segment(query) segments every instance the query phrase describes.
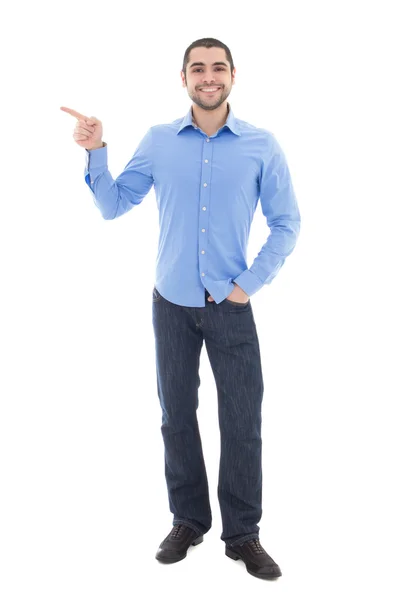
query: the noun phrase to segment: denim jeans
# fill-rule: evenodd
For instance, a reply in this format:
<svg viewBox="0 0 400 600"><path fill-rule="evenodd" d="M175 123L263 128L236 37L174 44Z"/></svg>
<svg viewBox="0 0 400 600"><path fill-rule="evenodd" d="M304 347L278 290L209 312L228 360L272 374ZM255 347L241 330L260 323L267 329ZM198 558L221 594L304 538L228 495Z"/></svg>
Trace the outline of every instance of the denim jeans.
<svg viewBox="0 0 400 600"><path fill-rule="evenodd" d="M207 477L197 417L200 355L204 341L217 388L219 428L221 445L219 467L218 494L223 530L220 538L229 546L259 537L259 522L262 515L262 465L261 412L264 387L258 338L250 299L244 304L225 299L219 304L207 300L209 292L205 290L206 307L185 307L166 300L154 286L153 294L152 319L155 337L157 389L162 412L161 428L165 453L165 472L170 510L173 515L172 525L186 524L202 535L211 528L212 518Z"/></svg>

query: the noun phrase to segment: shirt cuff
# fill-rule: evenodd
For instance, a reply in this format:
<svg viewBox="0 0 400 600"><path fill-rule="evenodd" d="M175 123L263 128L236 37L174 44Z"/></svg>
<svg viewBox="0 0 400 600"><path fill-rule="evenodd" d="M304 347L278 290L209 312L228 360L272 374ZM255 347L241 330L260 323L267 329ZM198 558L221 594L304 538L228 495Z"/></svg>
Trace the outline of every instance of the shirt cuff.
<svg viewBox="0 0 400 600"><path fill-rule="evenodd" d="M107 162L108 158L107 149L107 145L102 147L95 150L89 150L91 151L86 150L86 167L89 172L94 169L107 167L108 163Z"/></svg>
<svg viewBox="0 0 400 600"><path fill-rule="evenodd" d="M262 288L264 284L250 269L246 269L248 270L243 271L240 275L233 280L233 282L240 286L248 296L252 295Z"/></svg>

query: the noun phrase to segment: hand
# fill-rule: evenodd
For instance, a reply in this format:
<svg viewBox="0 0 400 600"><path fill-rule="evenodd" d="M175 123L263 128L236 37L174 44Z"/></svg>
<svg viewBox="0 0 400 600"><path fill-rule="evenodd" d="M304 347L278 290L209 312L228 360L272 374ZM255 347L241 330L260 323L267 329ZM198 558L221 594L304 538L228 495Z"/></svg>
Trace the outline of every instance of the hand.
<svg viewBox="0 0 400 600"><path fill-rule="evenodd" d="M249 297L240 286L234 282L234 289L231 293L226 299L245 304L248 301ZM210 297L209 295L208 300L209 302L214 301L214 300L211 295Z"/></svg>
<svg viewBox="0 0 400 600"><path fill-rule="evenodd" d="M73 137L78 145L88 150L91 150L99 148L103 146L102 138L103 134L102 122L95 117L87 117L72 109L65 107L60 107L61 110L70 114L78 120L75 126Z"/></svg>

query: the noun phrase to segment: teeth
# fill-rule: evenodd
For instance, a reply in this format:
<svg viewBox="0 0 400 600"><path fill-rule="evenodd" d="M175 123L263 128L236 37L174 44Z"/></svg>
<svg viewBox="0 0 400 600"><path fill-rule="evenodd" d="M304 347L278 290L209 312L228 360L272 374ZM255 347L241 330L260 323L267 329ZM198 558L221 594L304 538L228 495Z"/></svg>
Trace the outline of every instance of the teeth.
<svg viewBox="0 0 400 600"><path fill-rule="evenodd" d="M202 88L202 91L215 91L220 88L218 87L214 88Z"/></svg>

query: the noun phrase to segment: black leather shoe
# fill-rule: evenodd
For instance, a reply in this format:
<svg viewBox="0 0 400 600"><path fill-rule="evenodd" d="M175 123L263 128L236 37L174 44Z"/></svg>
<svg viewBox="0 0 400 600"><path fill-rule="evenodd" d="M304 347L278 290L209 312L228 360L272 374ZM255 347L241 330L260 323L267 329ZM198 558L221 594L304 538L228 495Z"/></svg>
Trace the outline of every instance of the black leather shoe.
<svg viewBox="0 0 400 600"><path fill-rule="evenodd" d="M274 560L269 556L261 545L259 539L253 539L238 545L226 546L225 554L234 560L242 559L245 562L247 571L256 577L266 579L274 579L282 575L280 568Z"/></svg>
<svg viewBox="0 0 400 600"><path fill-rule="evenodd" d="M203 542L203 535L199 536L197 532L188 526L181 524L179 524L174 526L168 535L160 545L156 555L156 559L165 563L173 563L181 560L186 557L188 548L192 545L195 546Z"/></svg>

